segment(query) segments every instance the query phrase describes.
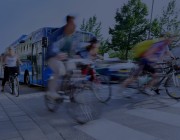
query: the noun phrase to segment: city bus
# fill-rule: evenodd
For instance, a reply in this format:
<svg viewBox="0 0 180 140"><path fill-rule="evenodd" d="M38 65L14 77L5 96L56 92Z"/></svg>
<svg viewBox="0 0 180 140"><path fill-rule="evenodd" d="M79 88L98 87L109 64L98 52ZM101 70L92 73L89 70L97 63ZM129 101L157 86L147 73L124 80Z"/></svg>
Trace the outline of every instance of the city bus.
<svg viewBox="0 0 180 140"><path fill-rule="evenodd" d="M47 47L51 47L51 44L61 38L63 33L63 28L65 27L57 28L47 27L45 28L41 28L31 33L22 39L12 45L10 45L14 47L16 52L20 58L21 62L22 60L22 65L19 66L19 72L20 70L19 77L19 81L27 85L34 85L43 86L43 87L47 86L47 82L52 72L51 71L48 67L46 61L46 59ZM94 36L91 32L76 31L75 34L80 38L80 42L79 47L83 49L83 47L88 45L88 43L93 36L94 38Z"/></svg>

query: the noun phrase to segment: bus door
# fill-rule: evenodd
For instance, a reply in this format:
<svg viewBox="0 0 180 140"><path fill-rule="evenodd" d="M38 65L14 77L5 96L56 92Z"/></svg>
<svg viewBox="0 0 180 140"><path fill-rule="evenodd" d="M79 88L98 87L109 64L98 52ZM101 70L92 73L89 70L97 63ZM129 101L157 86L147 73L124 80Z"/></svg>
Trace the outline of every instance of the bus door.
<svg viewBox="0 0 180 140"><path fill-rule="evenodd" d="M46 46L42 46L42 54L41 52L42 56L41 54L42 58L42 86L45 86L43 87L47 86L47 81L49 78L48 74L49 76L49 72L47 72L48 68L48 65L46 59L47 47Z"/></svg>
<svg viewBox="0 0 180 140"><path fill-rule="evenodd" d="M40 41L38 42L37 42L33 44L32 57L32 80L34 84L42 85L42 48L41 41Z"/></svg>

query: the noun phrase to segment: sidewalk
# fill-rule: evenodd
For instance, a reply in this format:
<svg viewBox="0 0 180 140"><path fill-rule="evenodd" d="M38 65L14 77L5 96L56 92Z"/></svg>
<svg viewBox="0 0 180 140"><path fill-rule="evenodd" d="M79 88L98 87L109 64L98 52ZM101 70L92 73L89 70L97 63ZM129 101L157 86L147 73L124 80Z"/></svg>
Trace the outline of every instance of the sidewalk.
<svg viewBox="0 0 180 140"><path fill-rule="evenodd" d="M19 97L12 96L11 94L7 93L0 93L0 140L62 140L67 139L72 140L70 139L77 140L83 139L90 140L94 140L93 138L84 133L79 129L76 129L76 125L74 128L74 124L67 119L63 114L63 108L60 109L59 112L53 113L53 114L47 111L42 97L43 93L38 92L38 93L20 95ZM112 99L121 99L122 95L117 94L117 95L112 96ZM26 90L22 91L26 92ZM116 88L113 89L117 90Z"/></svg>
<svg viewBox="0 0 180 140"><path fill-rule="evenodd" d="M132 98L128 98L119 94L118 89L114 88L111 102L104 105L102 111L102 116L96 120L90 122L84 125L79 125L71 118L66 113L66 108L65 108L68 103L63 104L56 113L52 113L48 111L44 103L44 92L36 92L25 94L23 94L18 97L16 97L8 93L0 93L0 140L120 140L118 139L127 140L169 140L173 139L175 140L179 140L180 134L179 132L180 128L180 112L179 110L180 106L180 102L172 99L166 95L161 95L153 97L148 97L142 94L132 94Z"/></svg>
<svg viewBox="0 0 180 140"><path fill-rule="evenodd" d="M53 128L31 111L25 110L21 107L13 100L10 98L16 98L14 97L9 97L12 96L7 94L9 93L0 93L0 140L62 140L62 138L60 134Z"/></svg>

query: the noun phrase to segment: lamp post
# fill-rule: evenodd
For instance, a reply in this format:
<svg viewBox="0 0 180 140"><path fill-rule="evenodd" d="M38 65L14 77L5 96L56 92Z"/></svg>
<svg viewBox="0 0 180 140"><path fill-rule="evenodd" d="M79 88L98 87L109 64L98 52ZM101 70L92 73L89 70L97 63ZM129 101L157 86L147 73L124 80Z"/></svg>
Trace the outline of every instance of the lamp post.
<svg viewBox="0 0 180 140"><path fill-rule="evenodd" d="M148 40L150 37L152 24L152 18L154 5L154 0L152 0L151 15L150 16L150 26L148 36Z"/></svg>

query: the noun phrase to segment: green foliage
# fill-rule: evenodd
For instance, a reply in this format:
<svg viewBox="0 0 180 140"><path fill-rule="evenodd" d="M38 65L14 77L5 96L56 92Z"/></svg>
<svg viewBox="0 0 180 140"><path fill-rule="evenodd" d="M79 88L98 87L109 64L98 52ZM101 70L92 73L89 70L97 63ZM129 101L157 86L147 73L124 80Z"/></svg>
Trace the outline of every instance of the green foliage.
<svg viewBox="0 0 180 140"><path fill-rule="evenodd" d="M146 17L148 14L147 6L139 0L129 0L127 4L123 4L125 5L120 9L117 9L115 18L116 24L114 27L109 29L109 34L111 34L112 35L111 46L110 46L112 49L120 52L122 59L128 59L128 55L129 51L132 47L132 46L141 41L146 39L147 33L147 31L149 27L148 21L146 18Z"/></svg>
<svg viewBox="0 0 180 140"><path fill-rule="evenodd" d="M95 14L94 16L91 17L86 21L84 18L82 24L80 28L81 31L91 32L92 33L100 40L104 39L102 38L101 29L101 22L97 22L97 18Z"/></svg>
<svg viewBox="0 0 180 140"><path fill-rule="evenodd" d="M100 44L99 49L99 53L103 55L105 53L109 51L109 45L108 40L104 40L106 41L101 41Z"/></svg>
<svg viewBox="0 0 180 140"><path fill-rule="evenodd" d="M180 22L178 19L179 10L178 12L176 9L176 0L171 0L168 5L166 9L164 8L163 7L162 16L160 18L160 22L161 32L165 32L176 33L179 28Z"/></svg>
<svg viewBox="0 0 180 140"><path fill-rule="evenodd" d="M180 23L178 15L179 15L179 11L177 11L176 6L176 0L171 0L168 4L168 6L163 8L162 13L162 14L159 18L155 18L152 23L151 28L151 37L155 38L156 37L160 37L158 36L162 33L169 33L173 35L175 35L179 34Z"/></svg>
<svg viewBox="0 0 180 140"><path fill-rule="evenodd" d="M87 20L83 19L82 26L81 24L80 30L83 31L90 32L94 34L100 41L99 53L103 55L105 53L109 50L108 44L109 46L108 40L103 40L103 38L101 32L101 22L99 22L98 23L97 18L95 15L91 17Z"/></svg>
<svg viewBox="0 0 180 140"><path fill-rule="evenodd" d="M151 37L157 38L157 36L158 38L161 32L160 22L159 22L158 18L156 18L152 21L151 28Z"/></svg>
<svg viewBox="0 0 180 140"><path fill-rule="evenodd" d="M119 58L124 60L125 58L124 57L124 53L126 52L122 51L112 51L114 52L109 52L109 57L112 58L116 58L114 57ZM128 55L128 59L133 60L134 59L133 56L133 52L131 51L129 51Z"/></svg>
<svg viewBox="0 0 180 140"><path fill-rule="evenodd" d="M168 5L167 8L163 8L162 15L159 20L160 22L161 33L162 32L167 32L171 34L172 35L179 35L180 33L180 25L179 14L179 10L176 9L176 0L171 0ZM171 44L173 48L174 47L179 46L176 44L180 41L180 37L178 37L176 41L175 41Z"/></svg>
<svg viewBox="0 0 180 140"><path fill-rule="evenodd" d="M103 38L101 32L101 22L97 22L97 17L95 16L91 17L86 21L84 18L80 29L83 31L91 32L95 34L99 40L101 40L99 51L100 55L105 53L110 51L108 50L112 50L114 51L110 53L110 57L118 57L121 59L131 59L133 55L132 56L133 52L131 50L134 45L138 43L147 39L147 35L151 25L151 32L150 34L151 38L155 38L159 37L160 34L164 32L168 32L174 35L180 34L180 29L179 12L176 8L176 0L171 0L168 4L168 6L163 8L161 16L154 19L153 19L151 24L149 23L149 19L147 19L148 11L146 4L142 3L142 1L140 0L130 0L120 8L117 9L115 15L115 25L113 28L109 28L109 33L111 36L111 41L107 40L103 40ZM179 37L177 40L172 46L176 46L180 39Z"/></svg>

